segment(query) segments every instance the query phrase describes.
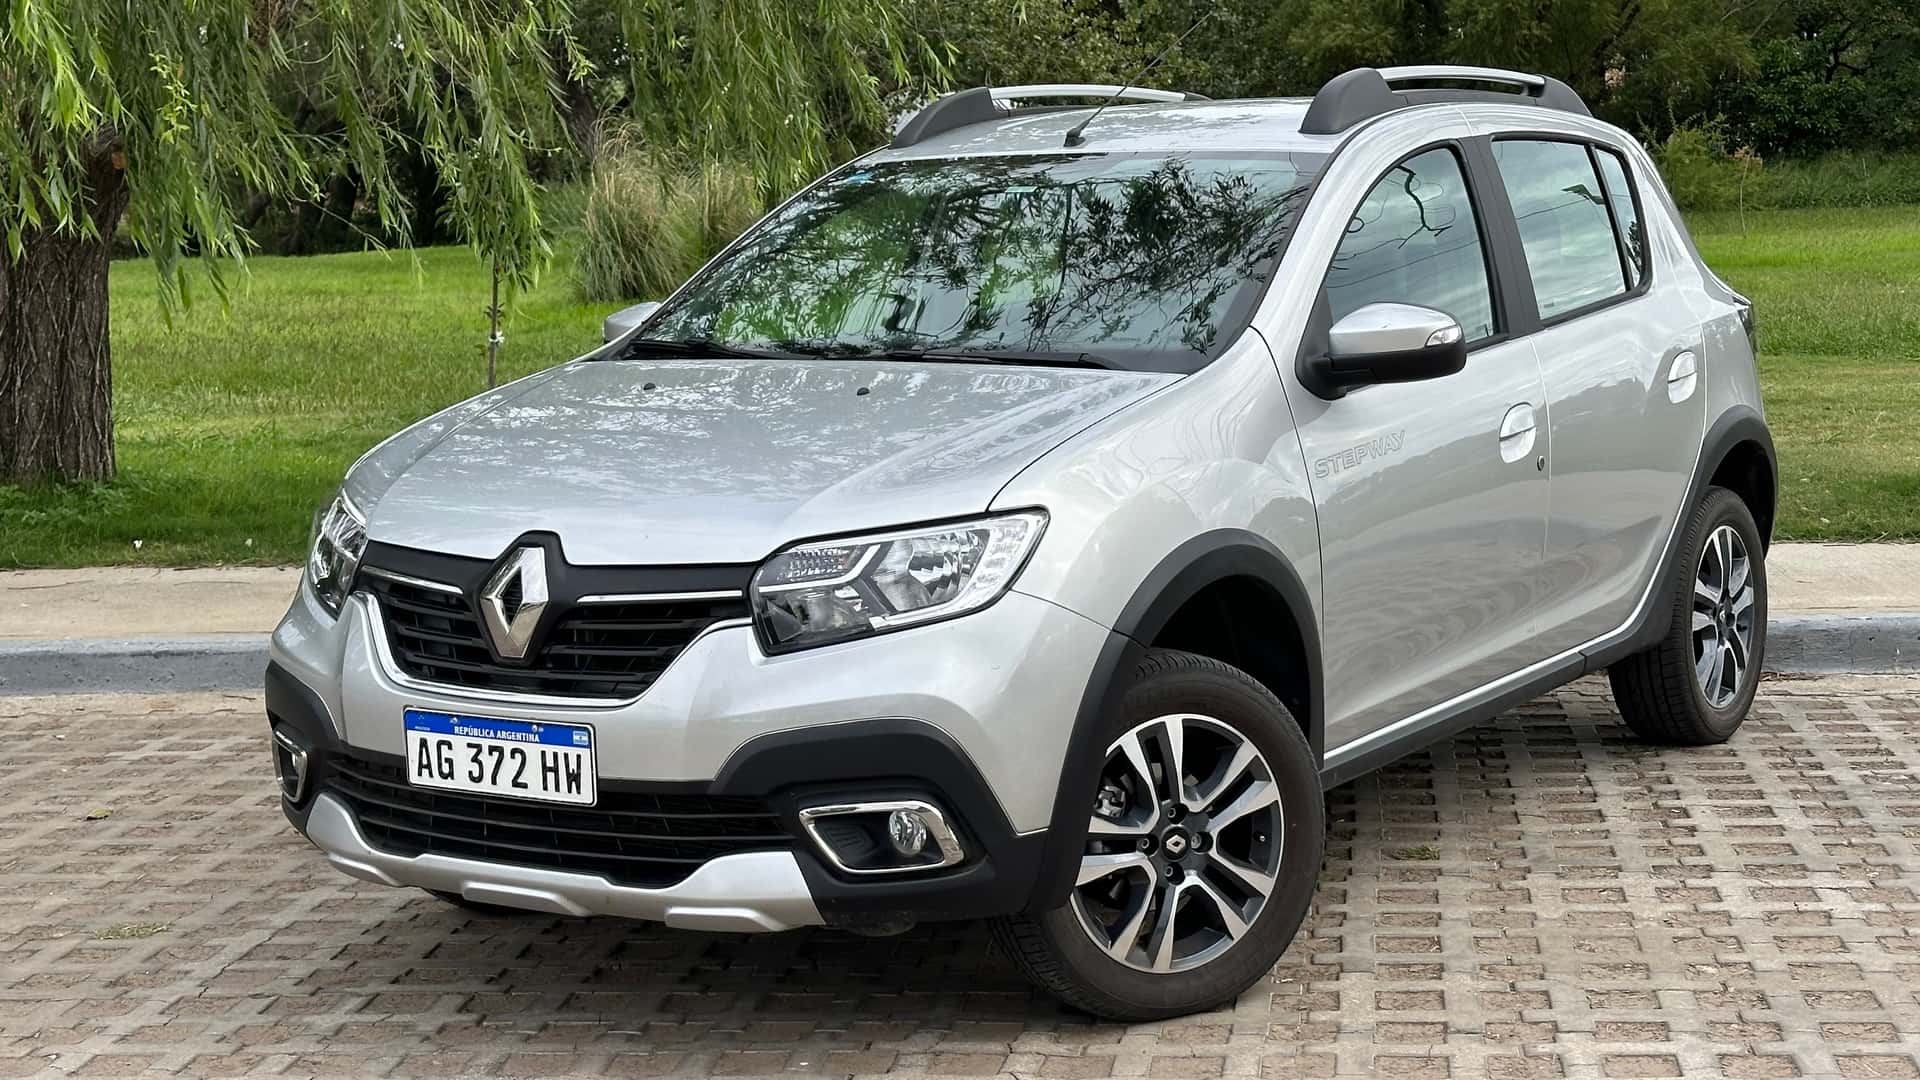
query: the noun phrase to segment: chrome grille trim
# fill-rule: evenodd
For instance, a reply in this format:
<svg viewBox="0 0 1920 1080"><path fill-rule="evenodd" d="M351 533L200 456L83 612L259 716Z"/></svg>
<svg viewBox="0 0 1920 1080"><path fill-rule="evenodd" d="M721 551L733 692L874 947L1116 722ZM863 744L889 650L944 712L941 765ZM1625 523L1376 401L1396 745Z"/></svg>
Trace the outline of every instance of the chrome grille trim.
<svg viewBox="0 0 1920 1080"><path fill-rule="evenodd" d="M462 595L463 591L459 586L403 574L375 566L362 566L360 572L387 580L432 591L437 591L453 595Z"/></svg>
<svg viewBox="0 0 1920 1080"><path fill-rule="evenodd" d="M362 591L357 595L368 623L368 634L383 676L398 686L424 694L482 703L513 703L552 708L595 710L615 709L632 705L644 695L645 691L621 699L551 695L512 690L492 690L430 681L414 677L401 668L392 652L378 598ZM681 656L710 635L725 630L750 626L751 619L740 618L713 623L688 643ZM659 675L663 678L674 666L670 664Z"/></svg>
<svg viewBox="0 0 1920 1080"><path fill-rule="evenodd" d="M704 601L742 599L746 594L741 590L711 590L707 591L615 594L600 594L581 596L573 603L580 604L661 603L680 601Z"/></svg>

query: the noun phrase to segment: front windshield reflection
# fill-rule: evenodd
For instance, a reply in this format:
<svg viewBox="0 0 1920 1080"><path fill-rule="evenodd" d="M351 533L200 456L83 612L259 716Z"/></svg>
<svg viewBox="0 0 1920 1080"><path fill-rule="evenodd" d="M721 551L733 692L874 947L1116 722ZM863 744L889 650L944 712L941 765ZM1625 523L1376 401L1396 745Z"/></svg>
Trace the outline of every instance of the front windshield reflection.
<svg viewBox="0 0 1920 1080"><path fill-rule="evenodd" d="M1210 360L1245 321L1287 240L1321 155L1172 156L1140 154L1083 154L898 162L852 168L791 203L668 304L645 331L649 339L703 341L800 353L848 356L907 350L1088 354L1114 366L1188 372Z"/></svg>

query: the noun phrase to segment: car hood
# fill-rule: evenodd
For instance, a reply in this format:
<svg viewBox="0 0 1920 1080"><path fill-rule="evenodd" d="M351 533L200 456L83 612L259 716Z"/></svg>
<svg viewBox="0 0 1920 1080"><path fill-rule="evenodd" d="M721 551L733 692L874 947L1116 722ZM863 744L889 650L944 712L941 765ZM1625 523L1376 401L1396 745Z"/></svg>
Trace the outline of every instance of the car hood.
<svg viewBox="0 0 1920 1080"><path fill-rule="evenodd" d="M599 360L570 363L449 409L374 449L353 471L346 490L369 510L371 539L414 548L492 559L529 531L555 532L572 563L673 565L754 562L792 541L981 512L1011 476L1070 435L1179 378L1174 375L1096 370L831 360Z"/></svg>

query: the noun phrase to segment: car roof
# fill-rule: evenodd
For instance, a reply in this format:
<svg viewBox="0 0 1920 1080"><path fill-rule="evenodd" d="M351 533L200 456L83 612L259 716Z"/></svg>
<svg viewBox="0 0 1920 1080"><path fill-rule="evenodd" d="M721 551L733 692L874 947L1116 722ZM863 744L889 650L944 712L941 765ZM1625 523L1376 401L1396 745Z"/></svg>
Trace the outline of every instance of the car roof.
<svg viewBox="0 0 1920 1080"><path fill-rule="evenodd" d="M1300 97L1217 101L1203 100L1108 105L1084 131L1084 144L1072 148L1079 152L1162 152L1180 150L1331 153L1342 140L1341 134L1313 135L1299 131L1311 101ZM1063 152L1066 133L1094 113L1094 106L1063 108L1033 108L1008 111L999 119L974 123L944 131L905 147L885 147L867 160L879 161L986 155L1010 155Z"/></svg>

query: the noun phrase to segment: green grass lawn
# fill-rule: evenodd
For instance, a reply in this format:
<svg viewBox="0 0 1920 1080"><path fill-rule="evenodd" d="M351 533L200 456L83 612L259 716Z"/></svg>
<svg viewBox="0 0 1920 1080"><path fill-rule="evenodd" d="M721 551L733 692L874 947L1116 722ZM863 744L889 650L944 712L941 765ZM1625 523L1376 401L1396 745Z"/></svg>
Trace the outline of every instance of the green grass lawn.
<svg viewBox="0 0 1920 1080"><path fill-rule="evenodd" d="M1867 210L1818 209L1747 213L1744 229L1738 214L1698 215L1689 222L1708 265L1755 302L1760 331L1763 393L1779 459L1781 495L1777 537L1796 540L1920 540L1920 206Z"/></svg>
<svg viewBox="0 0 1920 1080"><path fill-rule="evenodd" d="M226 313L208 293L169 323L157 304L154 270L144 261L116 262L111 271L111 321L119 476L112 484L33 493L0 487L0 567L134 563L168 565L299 562L313 515L358 455L393 431L484 388L488 275L464 247L422 250L419 274L407 255L374 253L250 260L250 273L233 275L231 307ZM605 305L581 305L558 266L540 288L520 298L508 320L500 362L502 382L570 358L597 345Z"/></svg>
<svg viewBox="0 0 1920 1080"><path fill-rule="evenodd" d="M470 251L446 247L423 252L418 276L407 256L374 254L257 259L235 280L230 312L208 298L168 323L155 302L153 271L144 261L118 263L112 271L112 320L120 476L112 484L29 493L0 487L0 567L138 563L162 565L299 561L312 512L359 453L393 430L483 387L486 276ZM1858 211L1798 210L1700 216L1691 223L1708 262L1758 304L1769 417L1779 445L1783 494L1779 536L1791 539L1920 539L1920 207ZM561 268L543 286L520 299L507 326L501 377L515 377L584 352L597 342L602 306L577 303Z"/></svg>

